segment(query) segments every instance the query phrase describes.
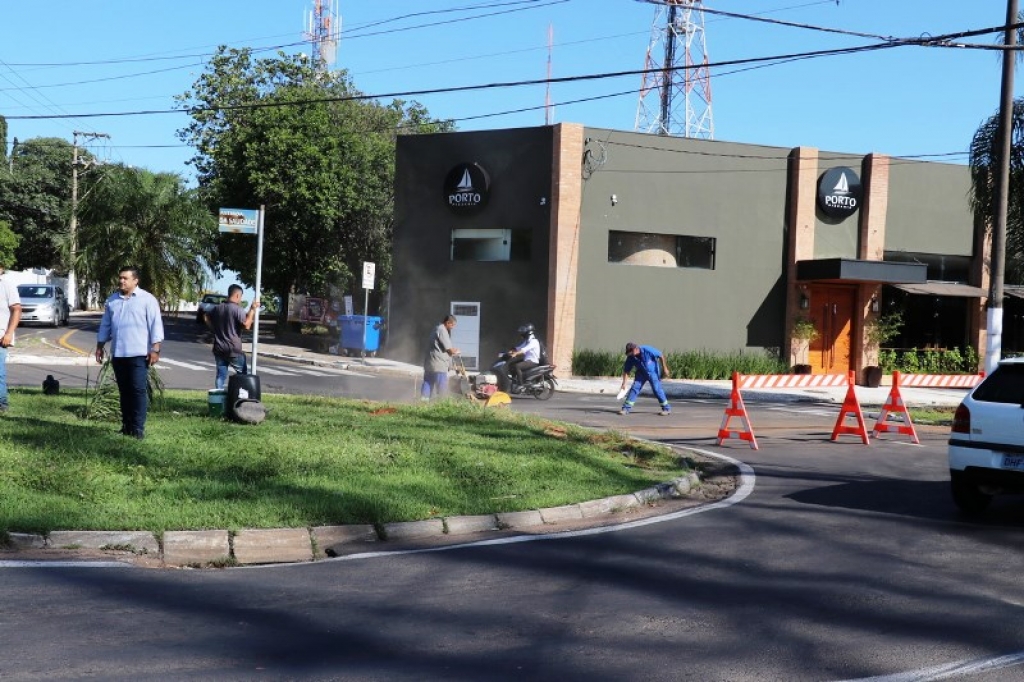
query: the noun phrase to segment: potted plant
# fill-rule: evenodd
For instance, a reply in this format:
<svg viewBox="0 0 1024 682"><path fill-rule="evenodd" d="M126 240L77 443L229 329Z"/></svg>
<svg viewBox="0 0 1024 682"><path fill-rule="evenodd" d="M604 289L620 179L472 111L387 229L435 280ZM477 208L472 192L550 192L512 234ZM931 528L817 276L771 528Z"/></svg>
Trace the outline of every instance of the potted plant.
<svg viewBox="0 0 1024 682"><path fill-rule="evenodd" d="M865 325L865 357L867 364L864 369L864 384L869 387L876 387L880 385L882 376L882 369L879 365L879 353L881 345L895 337L899 334L903 321L901 311L894 311L870 320Z"/></svg>
<svg viewBox="0 0 1024 682"><path fill-rule="evenodd" d="M797 374L810 374L812 368L808 361L810 343L820 335L812 320L806 317L799 317L794 321L791 331L793 357L794 361L793 372Z"/></svg>

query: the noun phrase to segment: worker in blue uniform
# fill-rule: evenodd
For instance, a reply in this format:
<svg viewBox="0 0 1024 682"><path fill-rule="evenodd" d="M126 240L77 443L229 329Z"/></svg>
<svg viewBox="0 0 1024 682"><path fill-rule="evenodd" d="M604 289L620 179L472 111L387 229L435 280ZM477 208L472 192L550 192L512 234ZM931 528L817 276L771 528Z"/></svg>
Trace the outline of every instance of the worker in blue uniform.
<svg viewBox="0 0 1024 682"><path fill-rule="evenodd" d="M669 416L671 409L661 384L661 380L663 376L667 377L669 371L661 351L651 346L641 345L631 342L626 345L626 357L620 390L625 390L631 371L634 372L634 380L618 414L624 415L629 414L635 403L637 397L645 384L649 382L652 391L659 401L661 407L660 416Z"/></svg>

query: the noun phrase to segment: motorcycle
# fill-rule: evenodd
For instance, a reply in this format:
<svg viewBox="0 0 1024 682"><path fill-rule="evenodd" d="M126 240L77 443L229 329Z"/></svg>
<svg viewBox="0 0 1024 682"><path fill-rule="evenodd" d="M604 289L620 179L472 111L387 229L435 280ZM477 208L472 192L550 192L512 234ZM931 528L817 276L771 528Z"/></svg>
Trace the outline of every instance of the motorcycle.
<svg viewBox="0 0 1024 682"><path fill-rule="evenodd" d="M489 371L496 376L498 389L512 395L529 395L541 400L548 400L555 391L557 384L554 374L555 366L548 364L542 364L530 369L523 371L523 386L519 385L514 375L509 368L508 362L510 356L507 352L501 354Z"/></svg>

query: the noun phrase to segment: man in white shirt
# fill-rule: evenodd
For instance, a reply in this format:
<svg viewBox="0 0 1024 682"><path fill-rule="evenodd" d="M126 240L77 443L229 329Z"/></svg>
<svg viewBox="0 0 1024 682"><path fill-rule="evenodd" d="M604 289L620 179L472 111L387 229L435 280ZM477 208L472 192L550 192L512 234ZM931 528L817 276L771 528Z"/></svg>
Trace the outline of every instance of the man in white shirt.
<svg viewBox="0 0 1024 682"><path fill-rule="evenodd" d="M535 327L529 323L522 326L517 330L523 340L513 349L508 351L509 357L507 363L508 369L515 380L517 388L521 390L523 383L523 372L539 366L541 349L540 342L535 336Z"/></svg>
<svg viewBox="0 0 1024 682"><path fill-rule="evenodd" d="M6 376L6 365L8 350L14 343L15 331L20 322L21 316L21 303L19 294L16 286L6 274L4 265L0 263L0 413L5 413L9 409L7 381Z"/></svg>

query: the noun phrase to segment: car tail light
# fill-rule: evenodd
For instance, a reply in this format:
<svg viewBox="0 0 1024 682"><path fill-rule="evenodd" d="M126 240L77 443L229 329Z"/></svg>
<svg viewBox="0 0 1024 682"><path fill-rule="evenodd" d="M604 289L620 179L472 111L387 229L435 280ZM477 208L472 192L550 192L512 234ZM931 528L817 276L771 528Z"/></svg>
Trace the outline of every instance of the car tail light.
<svg viewBox="0 0 1024 682"><path fill-rule="evenodd" d="M969 409L965 404L961 403L957 408L953 419L951 432L956 433L960 433L969 434L971 418Z"/></svg>

